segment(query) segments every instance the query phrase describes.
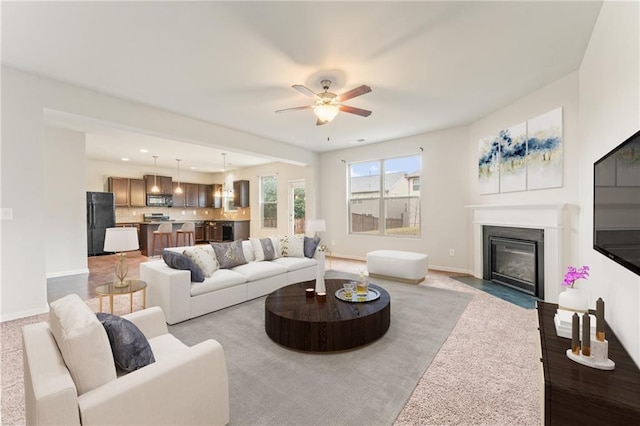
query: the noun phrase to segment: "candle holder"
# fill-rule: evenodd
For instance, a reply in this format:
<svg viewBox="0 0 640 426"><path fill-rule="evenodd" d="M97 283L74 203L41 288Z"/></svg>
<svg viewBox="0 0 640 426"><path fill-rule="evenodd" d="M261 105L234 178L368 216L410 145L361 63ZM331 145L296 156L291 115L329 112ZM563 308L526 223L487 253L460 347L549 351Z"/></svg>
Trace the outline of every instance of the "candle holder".
<svg viewBox="0 0 640 426"><path fill-rule="evenodd" d="M313 298L315 294L315 292L314 288L308 288L305 290L306 296L306 298Z"/></svg>
<svg viewBox="0 0 640 426"><path fill-rule="evenodd" d="M323 303L321 302L326 302L326 293L324 292L319 292L317 293L316 294L316 298L318 302Z"/></svg>

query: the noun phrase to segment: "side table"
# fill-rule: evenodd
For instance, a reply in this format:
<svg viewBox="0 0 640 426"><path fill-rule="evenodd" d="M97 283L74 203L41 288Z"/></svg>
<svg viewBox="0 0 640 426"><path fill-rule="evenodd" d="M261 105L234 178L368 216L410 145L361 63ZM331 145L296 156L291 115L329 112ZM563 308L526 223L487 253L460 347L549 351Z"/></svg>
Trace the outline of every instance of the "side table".
<svg viewBox="0 0 640 426"><path fill-rule="evenodd" d="M116 287L114 283L98 286L95 290L99 297L99 311L102 312L103 308L103 297L109 297L110 313L113 314L113 297L116 295L122 295L129 294L130 298L130 312L133 312L133 294L139 291L142 291L142 302L143 308L146 308L146 291L147 283L144 281L131 279L133 280L124 280L130 285L123 287Z"/></svg>

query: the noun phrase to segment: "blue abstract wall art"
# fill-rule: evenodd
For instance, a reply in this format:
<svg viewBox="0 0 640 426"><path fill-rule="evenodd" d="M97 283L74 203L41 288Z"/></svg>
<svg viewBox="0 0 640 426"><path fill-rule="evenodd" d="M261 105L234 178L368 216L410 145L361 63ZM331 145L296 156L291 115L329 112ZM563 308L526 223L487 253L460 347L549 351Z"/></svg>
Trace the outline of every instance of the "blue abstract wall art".
<svg viewBox="0 0 640 426"><path fill-rule="evenodd" d="M488 136L479 140L478 183L480 195L559 187L563 186L563 149L562 108L558 108L524 122L500 131L497 135Z"/></svg>
<svg viewBox="0 0 640 426"><path fill-rule="evenodd" d="M527 157L527 124L524 122L499 132L500 154L500 192L505 192L522 191L527 189L527 169L526 165Z"/></svg>
<svg viewBox="0 0 640 426"><path fill-rule="evenodd" d="M479 147L478 176L479 194L493 194L499 192L499 161L500 155L499 142L497 136L490 136L479 140Z"/></svg>
<svg viewBox="0 0 640 426"><path fill-rule="evenodd" d="M527 152L527 189L535 189L561 187L563 183L563 148L562 125L562 108L558 108L527 121L528 131Z"/></svg>

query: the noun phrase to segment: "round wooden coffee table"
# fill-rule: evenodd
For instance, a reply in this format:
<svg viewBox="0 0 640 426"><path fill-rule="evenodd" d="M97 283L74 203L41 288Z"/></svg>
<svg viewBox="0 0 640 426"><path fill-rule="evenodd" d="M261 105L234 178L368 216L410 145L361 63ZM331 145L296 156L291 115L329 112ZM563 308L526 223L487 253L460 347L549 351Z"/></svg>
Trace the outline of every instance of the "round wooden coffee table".
<svg viewBox="0 0 640 426"><path fill-rule="evenodd" d="M347 280L341 279L327 279L325 282L327 293L325 302L318 302L316 297L306 298L305 289L315 287L315 280L289 285L273 292L265 300L265 329L268 336L277 343L289 348L303 351L324 352L347 350L371 343L385 334L390 324L390 295L382 288L371 283L369 287L381 292L378 300L362 303L342 301L335 297L335 292L340 289Z"/></svg>

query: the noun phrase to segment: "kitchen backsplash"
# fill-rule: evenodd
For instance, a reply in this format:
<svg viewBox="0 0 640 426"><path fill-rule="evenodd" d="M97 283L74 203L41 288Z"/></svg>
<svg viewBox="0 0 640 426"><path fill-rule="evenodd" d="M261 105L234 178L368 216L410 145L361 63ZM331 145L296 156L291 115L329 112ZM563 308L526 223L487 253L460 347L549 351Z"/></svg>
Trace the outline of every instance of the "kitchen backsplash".
<svg viewBox="0 0 640 426"><path fill-rule="evenodd" d="M116 209L116 223L130 223L143 222L145 213L162 213L171 217L169 218L177 221L184 220L250 220L251 214L250 208L240 208L236 211L228 212L224 212L223 209L205 208L186 208L148 207L130 208L122 207Z"/></svg>

